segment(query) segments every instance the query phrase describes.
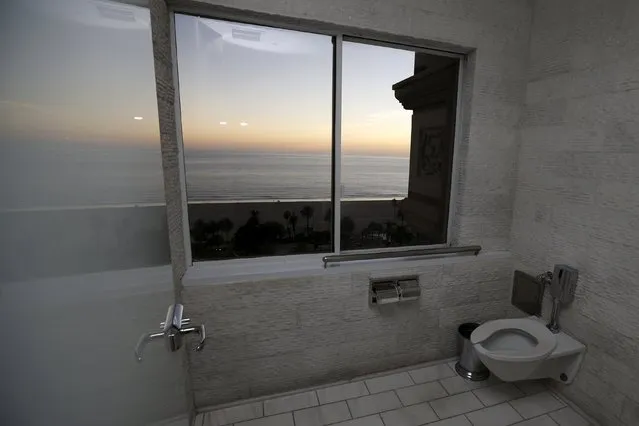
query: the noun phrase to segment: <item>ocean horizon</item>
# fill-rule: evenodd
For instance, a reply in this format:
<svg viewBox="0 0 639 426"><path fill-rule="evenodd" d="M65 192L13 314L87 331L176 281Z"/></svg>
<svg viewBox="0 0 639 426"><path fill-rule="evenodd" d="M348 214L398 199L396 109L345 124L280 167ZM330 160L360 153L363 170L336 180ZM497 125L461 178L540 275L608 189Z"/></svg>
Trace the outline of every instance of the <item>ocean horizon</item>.
<svg viewBox="0 0 639 426"><path fill-rule="evenodd" d="M3 182L0 186L2 199L8 201L1 210L44 209L50 208L138 206L165 204L160 149L148 147L125 147L121 145L49 144L47 151L38 150L39 144L24 144L13 149L5 159L0 177ZM308 153L252 152L193 149L185 152L187 195L189 203L277 202L326 201L331 200L331 154ZM376 200L402 198L407 195L409 158L395 156L351 155L342 155L342 200Z"/></svg>

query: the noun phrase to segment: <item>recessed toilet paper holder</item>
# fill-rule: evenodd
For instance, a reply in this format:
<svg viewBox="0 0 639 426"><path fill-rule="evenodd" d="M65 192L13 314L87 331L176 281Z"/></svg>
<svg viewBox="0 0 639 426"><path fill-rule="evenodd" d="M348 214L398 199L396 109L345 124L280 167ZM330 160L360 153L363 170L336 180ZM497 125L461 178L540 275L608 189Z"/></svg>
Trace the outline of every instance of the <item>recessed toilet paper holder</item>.
<svg viewBox="0 0 639 426"><path fill-rule="evenodd" d="M369 285L369 300L370 304L375 304L380 305L415 300L419 299L421 293L418 276L403 276L405 277L375 279L371 279Z"/></svg>

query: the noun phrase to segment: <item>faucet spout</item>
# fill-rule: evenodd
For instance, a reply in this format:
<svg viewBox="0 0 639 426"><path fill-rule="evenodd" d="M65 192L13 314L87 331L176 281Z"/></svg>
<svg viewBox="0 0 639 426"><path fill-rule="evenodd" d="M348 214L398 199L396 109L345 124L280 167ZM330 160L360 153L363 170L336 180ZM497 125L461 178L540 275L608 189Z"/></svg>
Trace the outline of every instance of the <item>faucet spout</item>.
<svg viewBox="0 0 639 426"><path fill-rule="evenodd" d="M200 337L200 340L198 344L195 348L195 351L201 351L204 347L206 339L206 332L205 327L202 323L202 325L184 328L179 331L183 334L197 333Z"/></svg>
<svg viewBox="0 0 639 426"><path fill-rule="evenodd" d="M142 357L143 351L147 344L151 341L160 338L164 338L165 334L162 332L157 333L148 333L141 336L135 348L135 355L138 362L142 362Z"/></svg>

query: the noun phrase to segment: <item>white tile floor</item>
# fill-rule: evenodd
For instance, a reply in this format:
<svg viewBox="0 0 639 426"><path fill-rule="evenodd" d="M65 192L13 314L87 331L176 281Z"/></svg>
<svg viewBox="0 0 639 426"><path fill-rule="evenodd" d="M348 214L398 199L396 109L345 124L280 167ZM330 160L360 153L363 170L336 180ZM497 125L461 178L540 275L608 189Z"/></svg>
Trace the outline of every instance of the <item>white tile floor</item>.
<svg viewBox="0 0 639 426"><path fill-rule="evenodd" d="M326 425L341 426L477 426L587 426L592 425L571 408L567 406L540 382L504 383L492 378L484 382L469 382L456 375L453 368L454 362L443 362L359 379L347 383L241 403L199 414L195 421L195 426L322 426Z"/></svg>

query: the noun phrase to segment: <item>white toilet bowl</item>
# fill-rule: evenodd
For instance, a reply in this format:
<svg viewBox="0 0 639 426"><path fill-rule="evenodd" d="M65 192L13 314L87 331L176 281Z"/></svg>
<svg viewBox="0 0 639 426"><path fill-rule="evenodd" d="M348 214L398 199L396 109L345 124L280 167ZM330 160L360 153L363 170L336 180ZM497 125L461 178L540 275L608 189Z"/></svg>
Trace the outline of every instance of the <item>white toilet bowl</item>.
<svg viewBox="0 0 639 426"><path fill-rule="evenodd" d="M502 380L507 382L514 381L545 378L552 378L563 383L570 383L574 378L581 362L586 347L576 340L562 332L555 334L548 330L540 319L536 317L514 319L502 319L487 322L474 330L471 336L471 342L479 358L490 371Z"/></svg>

